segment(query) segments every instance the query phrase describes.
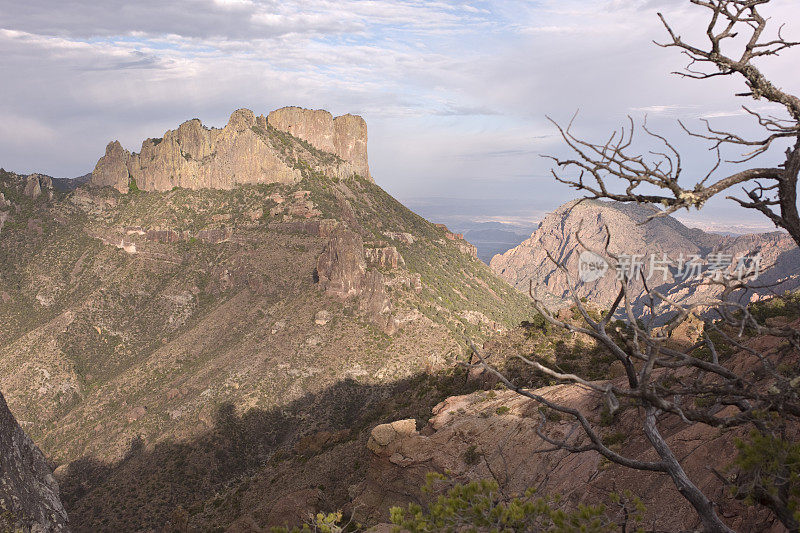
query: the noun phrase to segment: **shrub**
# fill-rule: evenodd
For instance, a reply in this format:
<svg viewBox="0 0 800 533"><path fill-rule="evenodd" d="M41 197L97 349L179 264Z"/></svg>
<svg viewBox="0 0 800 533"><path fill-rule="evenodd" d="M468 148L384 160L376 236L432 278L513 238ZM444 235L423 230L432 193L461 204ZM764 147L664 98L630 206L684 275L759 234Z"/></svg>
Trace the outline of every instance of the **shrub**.
<svg viewBox="0 0 800 533"><path fill-rule="evenodd" d="M480 459L480 454L477 450L477 445L472 445L464 452L463 457L465 464L471 465L477 464Z"/></svg>
<svg viewBox="0 0 800 533"><path fill-rule="evenodd" d="M620 525L607 515L605 505L580 505L575 511L566 511L560 508L562 500L559 496L547 497L535 497L536 489L528 489L522 497L505 498L499 490L498 484L491 480L481 480L462 485L458 483L425 508L417 504L409 504L407 508L395 507L390 510L392 524L412 533L426 533L436 531L514 532L525 531L540 531L556 533L579 532L599 533L619 530ZM627 499L612 494L611 500L613 504L624 508L624 515L634 522L641 522L643 509L638 499L632 507ZM430 493L437 482L445 481L444 476L429 473L428 482L422 491Z"/></svg>

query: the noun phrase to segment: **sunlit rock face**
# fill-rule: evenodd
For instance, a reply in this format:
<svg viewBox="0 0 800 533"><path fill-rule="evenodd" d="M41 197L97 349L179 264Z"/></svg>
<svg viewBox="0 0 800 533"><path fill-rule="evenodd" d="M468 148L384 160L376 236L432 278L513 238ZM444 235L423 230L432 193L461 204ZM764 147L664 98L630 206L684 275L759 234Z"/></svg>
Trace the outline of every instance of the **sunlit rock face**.
<svg viewBox="0 0 800 533"><path fill-rule="evenodd" d="M100 158L92 174L91 185L101 187L109 185L124 193L134 187L147 191L168 191L175 187L191 189L229 189L241 184L268 183L294 183L302 179L304 167L341 179L351 178L355 174L369 178L366 123L361 117L346 115L334 118L328 111L293 108L275 110L266 118L247 109L235 110L224 128L208 128L197 119L186 121L176 129L165 132L163 138L145 139L139 153L128 152L117 140L109 143L104 156ZM280 137L287 133L305 141L311 146L308 150L300 148Z"/></svg>
<svg viewBox="0 0 800 533"><path fill-rule="evenodd" d="M286 107L273 111L268 116L268 123L278 130L287 132L310 143L317 149L334 154L352 165L354 172L364 177L370 177L367 150L367 126L365 120L360 116L348 114L334 118L330 113L324 110L309 110L297 107Z"/></svg>

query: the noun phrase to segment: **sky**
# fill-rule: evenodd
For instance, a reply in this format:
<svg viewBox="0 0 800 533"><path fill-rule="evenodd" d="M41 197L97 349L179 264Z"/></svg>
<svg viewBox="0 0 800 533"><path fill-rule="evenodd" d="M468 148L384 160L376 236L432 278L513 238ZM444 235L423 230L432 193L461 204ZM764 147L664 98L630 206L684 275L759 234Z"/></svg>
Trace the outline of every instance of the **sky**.
<svg viewBox="0 0 800 533"><path fill-rule="evenodd" d="M705 13L685 0L392 1L384 0L91 0L0 0L0 166L21 173L39 172L58 177L75 177L91 171L109 141L119 139L126 148L137 152L143 139L158 136L195 116L210 126L222 127L233 110L246 106L259 114L288 105L363 115L368 124L370 167L377 183L410 206L434 203L476 219L531 222L576 196L576 192L554 182L543 154L567 155L563 144L548 117L565 124L578 111L574 129L586 139L602 140L631 116L672 137L685 156L687 183L706 172L715 160L704 145L679 134L677 118L699 126L701 118L713 119L713 125L753 134L759 132L740 105L780 112L766 104L732 96L744 88L738 79L688 80L669 74L687 64L678 51L653 44L666 36L656 14L660 10L685 39L701 39ZM683 221L709 229L771 229L760 216L744 213L730 201L719 200L700 211L682 214ZM761 63L764 72L789 91L800 86L799 49ZM783 35L800 41L800 4L794 0L775 0L763 11L778 23L788 22ZM778 162L780 149L764 157L764 165Z"/></svg>

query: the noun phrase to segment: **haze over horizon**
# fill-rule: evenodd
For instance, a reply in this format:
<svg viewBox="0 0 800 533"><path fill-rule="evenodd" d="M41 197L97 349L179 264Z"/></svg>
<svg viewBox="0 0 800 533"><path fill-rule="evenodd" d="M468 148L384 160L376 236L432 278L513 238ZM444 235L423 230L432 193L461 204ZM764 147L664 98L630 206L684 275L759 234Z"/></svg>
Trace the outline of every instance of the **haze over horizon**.
<svg viewBox="0 0 800 533"><path fill-rule="evenodd" d="M534 221L576 194L553 180L541 154L563 153L563 146L545 115L564 123L579 109L577 131L592 140L604 139L631 115L670 135L676 133L675 118L697 125L702 118L713 119L716 126L752 133L754 123L739 106L753 102L731 96L743 87L738 80L691 81L670 74L686 65L677 51L660 49L651 42L665 37L655 12L660 11L689 39L701 31L686 5L676 0L648 0L464 2L313 1L195 0L179 4L148 1L139 3L35 0L23 4L0 1L0 65L6 74L0 104L0 166L19 172L40 172L58 177L74 177L90 172L109 140L119 139L128 150L138 151L143 138L154 137L194 116L211 126L223 126L232 110L245 106L261 113L287 105L327 109L336 115L355 112L368 120L370 166L378 184L413 207L416 198L442 198L446 208L475 219ZM702 212L680 213L682 222L709 229L739 226L756 231L774 229L757 214L741 213L731 201L714 200ZM792 50L761 65L780 85L795 86L800 78ZM714 161L703 145L679 136L689 170L703 175ZM799 20L800 6L786 0L770 5L768 14L779 20ZM800 24L783 32L789 37L800 38ZM477 201L486 202L486 209L469 209ZM755 101L756 109L770 109Z"/></svg>

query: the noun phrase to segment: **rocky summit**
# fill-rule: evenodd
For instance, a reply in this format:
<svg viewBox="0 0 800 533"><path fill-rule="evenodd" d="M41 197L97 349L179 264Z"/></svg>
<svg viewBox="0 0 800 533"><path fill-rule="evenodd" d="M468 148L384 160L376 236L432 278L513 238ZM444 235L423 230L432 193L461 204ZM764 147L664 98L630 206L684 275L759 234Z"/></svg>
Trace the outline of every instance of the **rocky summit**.
<svg viewBox="0 0 800 533"><path fill-rule="evenodd" d="M301 169L305 167L343 180L358 175L369 179L366 122L359 116L345 115L334 118L328 111L287 107L270 112L267 117L255 115L250 109L235 110L224 128L208 128L197 119L186 121L174 130L168 130L161 138L149 138L143 142L139 153L128 152L117 140L109 143L93 171L90 183L96 187L111 186L124 194L132 189L148 191L168 191L175 187L190 189L228 189L241 184L274 183L296 184L302 178ZM293 144L288 137L301 141Z"/></svg>

